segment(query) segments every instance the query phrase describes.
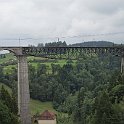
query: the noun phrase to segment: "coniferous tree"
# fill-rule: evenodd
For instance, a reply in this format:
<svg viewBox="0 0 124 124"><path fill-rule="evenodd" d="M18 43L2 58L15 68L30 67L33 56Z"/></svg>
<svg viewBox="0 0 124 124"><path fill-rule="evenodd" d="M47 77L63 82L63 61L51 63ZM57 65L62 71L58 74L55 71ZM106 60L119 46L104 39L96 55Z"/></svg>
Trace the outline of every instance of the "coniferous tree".
<svg viewBox="0 0 124 124"><path fill-rule="evenodd" d="M104 91L99 95L101 96L98 96L97 100L95 102L95 111L94 120L94 124L104 124L105 123L106 124L110 124L111 120L110 122L112 115L113 117L112 104L110 102L108 94Z"/></svg>
<svg viewBox="0 0 124 124"><path fill-rule="evenodd" d="M18 111L17 104L15 95L13 94L12 93L12 97L6 89L5 89L3 85L2 86L2 87L0 91L0 124L18 124L18 122L19 124L17 115Z"/></svg>

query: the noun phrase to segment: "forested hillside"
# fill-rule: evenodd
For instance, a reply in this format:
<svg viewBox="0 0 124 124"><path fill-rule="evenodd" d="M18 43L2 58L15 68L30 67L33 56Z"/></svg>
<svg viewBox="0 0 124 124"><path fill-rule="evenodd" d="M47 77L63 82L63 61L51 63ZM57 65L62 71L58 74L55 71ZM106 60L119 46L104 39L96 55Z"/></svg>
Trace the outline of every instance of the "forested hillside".
<svg viewBox="0 0 124 124"><path fill-rule="evenodd" d="M30 90L31 98L37 100L44 102L51 102L55 110L59 112L65 114L58 114L57 119L58 124L124 124L124 75L120 73L120 58L109 55L104 56L102 55L97 55L83 54L82 57L74 61L72 60L53 60L49 62L48 60L38 60L35 58L30 58L29 65L29 72ZM4 64L0 68L0 81L8 86L12 89L15 94L17 93L17 68L13 67L9 73L5 73ZM47 64L47 63L49 63L49 69Z"/></svg>
<svg viewBox="0 0 124 124"><path fill-rule="evenodd" d="M72 44L66 45L68 44L64 41L65 42L59 41L58 42L54 42L43 44L44 43L40 43L39 42L38 47L44 47L42 46L47 47L54 47L52 46L57 47L61 47L72 46L75 47L73 46L84 47L110 47L116 45L118 45L108 41L90 41L79 43Z"/></svg>
<svg viewBox="0 0 124 124"><path fill-rule="evenodd" d="M107 41L87 41L89 42L85 42L68 45L70 46L74 46L87 47L108 47L106 46L110 47L114 45L114 43Z"/></svg>

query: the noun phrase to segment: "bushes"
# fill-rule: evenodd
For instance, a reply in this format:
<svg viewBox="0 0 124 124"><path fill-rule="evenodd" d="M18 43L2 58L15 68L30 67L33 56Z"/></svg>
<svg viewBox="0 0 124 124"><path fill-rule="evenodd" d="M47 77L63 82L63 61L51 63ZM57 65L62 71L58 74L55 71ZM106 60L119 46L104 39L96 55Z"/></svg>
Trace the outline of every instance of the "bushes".
<svg viewBox="0 0 124 124"><path fill-rule="evenodd" d="M6 91L2 85L2 87L0 93L0 124L19 124L17 114L18 113L17 104L15 103L17 103L15 98L14 95L12 96L9 94L7 90Z"/></svg>

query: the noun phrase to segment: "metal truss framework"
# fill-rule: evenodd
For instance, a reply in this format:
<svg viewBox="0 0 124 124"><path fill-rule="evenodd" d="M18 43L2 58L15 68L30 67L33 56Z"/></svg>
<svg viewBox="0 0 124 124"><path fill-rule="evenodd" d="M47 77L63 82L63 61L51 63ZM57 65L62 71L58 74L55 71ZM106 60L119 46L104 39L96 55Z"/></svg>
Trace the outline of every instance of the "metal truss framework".
<svg viewBox="0 0 124 124"><path fill-rule="evenodd" d="M94 54L102 55L106 55L110 54L116 56L120 56L120 57L124 56L124 46L117 46L115 47L22 47L22 54L32 56L38 56L47 58L51 58L56 59L54 58L63 59L75 59L80 58L83 54L96 55Z"/></svg>

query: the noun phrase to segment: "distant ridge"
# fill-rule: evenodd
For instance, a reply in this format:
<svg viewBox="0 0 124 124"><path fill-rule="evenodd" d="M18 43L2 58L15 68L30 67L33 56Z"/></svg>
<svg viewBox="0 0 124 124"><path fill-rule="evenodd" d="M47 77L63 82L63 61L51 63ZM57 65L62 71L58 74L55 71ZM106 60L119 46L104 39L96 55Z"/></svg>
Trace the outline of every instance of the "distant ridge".
<svg viewBox="0 0 124 124"><path fill-rule="evenodd" d="M113 43L108 41L87 41L89 42L85 42L79 43L71 44L68 46L72 46L75 47L73 46L78 47L112 47L113 45L117 45Z"/></svg>

